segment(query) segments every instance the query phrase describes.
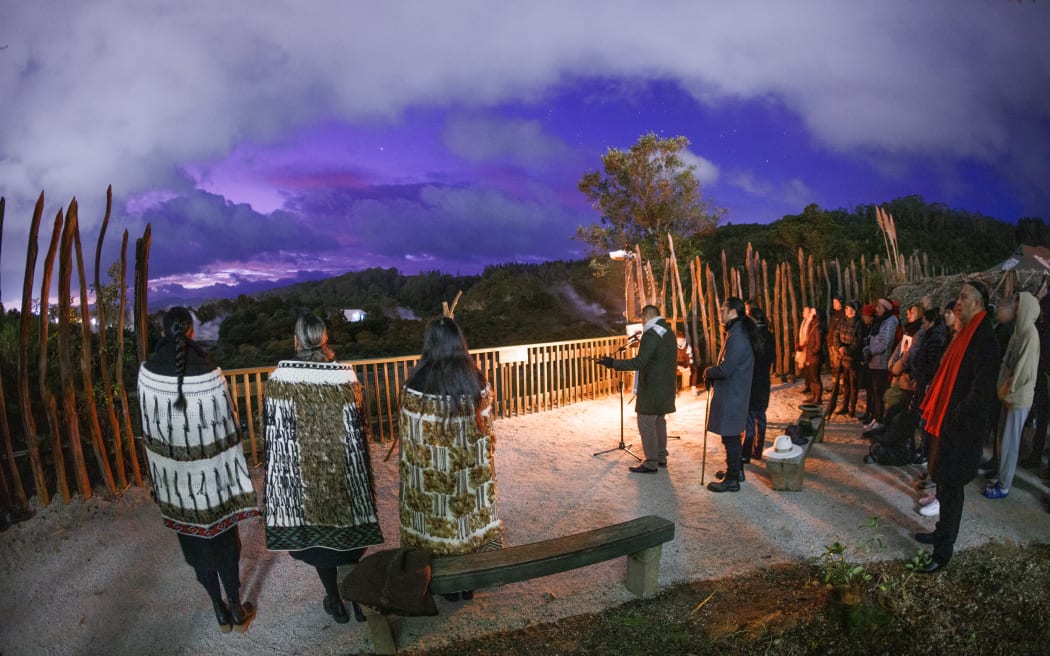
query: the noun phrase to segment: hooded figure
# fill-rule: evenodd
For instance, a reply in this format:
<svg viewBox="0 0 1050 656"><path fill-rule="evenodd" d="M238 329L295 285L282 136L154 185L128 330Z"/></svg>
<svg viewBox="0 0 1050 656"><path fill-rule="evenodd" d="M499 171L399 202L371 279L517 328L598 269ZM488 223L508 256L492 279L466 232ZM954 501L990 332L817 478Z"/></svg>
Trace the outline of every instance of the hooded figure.
<svg viewBox="0 0 1050 656"><path fill-rule="evenodd" d="M1002 402L1005 415L1000 443L998 480L990 480L984 494L987 498L998 499L1008 495L1016 469L1022 429L1033 402L1040 352L1039 334L1035 324L1040 312L1038 301L1028 292L1020 292L1017 297L1015 326L1000 367L997 382L998 397Z"/></svg>

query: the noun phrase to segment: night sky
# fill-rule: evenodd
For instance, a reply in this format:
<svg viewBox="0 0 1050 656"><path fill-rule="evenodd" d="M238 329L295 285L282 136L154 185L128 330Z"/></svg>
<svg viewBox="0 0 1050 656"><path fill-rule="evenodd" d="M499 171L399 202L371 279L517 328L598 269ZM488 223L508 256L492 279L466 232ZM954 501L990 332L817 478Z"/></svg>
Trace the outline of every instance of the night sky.
<svg viewBox="0 0 1050 656"><path fill-rule="evenodd" d="M687 137L705 197L727 210L724 223L767 223L814 203L833 210L910 195L1011 221L1026 216L1050 217L1050 3L997 0L902 2L389 2L76 2L0 0L0 192L8 201L0 268L5 306L20 298L27 230L35 196L46 191L45 234L56 212L76 195L87 251L92 253L108 184L113 184L116 205L103 267L117 259L121 230L140 236L147 221L154 225L150 272L159 292L224 284L250 291L273 283L330 276L370 266L474 274L490 263L584 257L587 245L571 238L578 226L599 220L576 185L609 147L628 148L644 133Z"/></svg>

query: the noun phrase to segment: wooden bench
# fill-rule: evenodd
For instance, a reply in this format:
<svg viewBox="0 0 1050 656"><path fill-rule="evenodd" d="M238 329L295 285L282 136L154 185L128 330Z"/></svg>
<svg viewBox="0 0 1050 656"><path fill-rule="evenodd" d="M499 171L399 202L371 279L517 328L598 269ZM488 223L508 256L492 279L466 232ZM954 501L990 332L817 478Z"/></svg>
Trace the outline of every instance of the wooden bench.
<svg viewBox="0 0 1050 656"><path fill-rule="evenodd" d="M765 460L767 471L771 478L772 489L780 491L801 491L803 486L805 467L805 461L809 450L814 443L823 441L825 424L824 414L810 415L803 413L795 423L796 425L807 419L810 421L813 430L806 444L802 446L802 453L797 457L787 460Z"/></svg>
<svg viewBox="0 0 1050 656"><path fill-rule="evenodd" d="M675 523L653 514L618 524L572 535L499 550L453 556L437 557L432 560L430 593L439 594L486 588L535 578L583 567L627 555L626 588L640 597L652 595L657 591L662 544L674 539ZM388 616L364 607L376 654L397 654L396 644Z"/></svg>

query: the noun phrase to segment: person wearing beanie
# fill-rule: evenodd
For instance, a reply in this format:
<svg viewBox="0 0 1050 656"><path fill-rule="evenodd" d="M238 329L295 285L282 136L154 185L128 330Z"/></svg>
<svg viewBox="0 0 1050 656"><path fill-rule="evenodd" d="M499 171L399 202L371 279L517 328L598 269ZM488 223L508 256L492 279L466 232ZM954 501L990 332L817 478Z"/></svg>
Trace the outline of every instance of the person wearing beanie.
<svg viewBox="0 0 1050 656"><path fill-rule="evenodd" d="M865 427L869 430L875 426L882 423L884 418L883 396L888 388L889 377L888 362L895 345L899 322L893 311L893 303L884 297L879 299L875 309L877 326L873 331L867 347L864 352L867 357L869 372L871 379L869 404L868 408L871 418Z"/></svg>

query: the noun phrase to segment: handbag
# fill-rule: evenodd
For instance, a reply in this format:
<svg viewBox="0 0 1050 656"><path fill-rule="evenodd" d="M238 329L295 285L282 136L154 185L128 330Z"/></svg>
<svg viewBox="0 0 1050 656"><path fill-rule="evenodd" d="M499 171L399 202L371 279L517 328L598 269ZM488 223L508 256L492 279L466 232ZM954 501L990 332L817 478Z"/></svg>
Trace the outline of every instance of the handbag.
<svg viewBox="0 0 1050 656"><path fill-rule="evenodd" d="M426 550L399 548L376 552L362 559L341 583L341 593L346 599L375 608L383 613L391 613L404 616L437 616L438 611L429 589L432 553Z"/></svg>

